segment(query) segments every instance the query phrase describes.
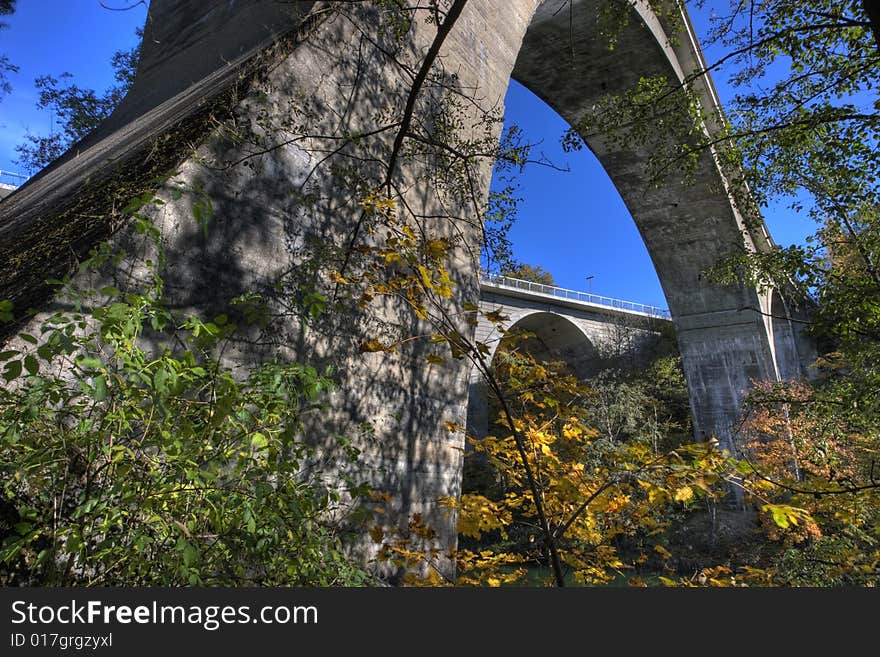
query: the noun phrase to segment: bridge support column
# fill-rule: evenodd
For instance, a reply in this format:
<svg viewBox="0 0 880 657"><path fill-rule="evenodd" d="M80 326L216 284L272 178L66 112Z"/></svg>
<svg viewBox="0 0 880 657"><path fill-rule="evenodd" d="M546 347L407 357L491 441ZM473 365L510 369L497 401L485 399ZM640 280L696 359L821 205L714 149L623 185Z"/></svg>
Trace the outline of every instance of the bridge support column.
<svg viewBox="0 0 880 657"><path fill-rule="evenodd" d="M763 320L754 310L742 311L727 311L674 318L682 357L682 362L689 388L695 432L698 439L717 438L723 447L735 454L738 448L734 442L737 419L744 396L754 382L761 380L777 380Z"/></svg>

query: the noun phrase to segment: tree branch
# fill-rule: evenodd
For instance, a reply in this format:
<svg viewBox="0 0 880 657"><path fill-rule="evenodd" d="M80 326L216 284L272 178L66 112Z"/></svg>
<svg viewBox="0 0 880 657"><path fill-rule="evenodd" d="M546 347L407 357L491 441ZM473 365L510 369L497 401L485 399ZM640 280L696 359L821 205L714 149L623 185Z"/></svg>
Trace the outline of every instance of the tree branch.
<svg viewBox="0 0 880 657"><path fill-rule="evenodd" d="M387 166L386 178L383 186L388 187L390 196L390 184L393 176L400 150L411 124L416 102L422 87L439 53L440 49L466 4L467 0L456 0L448 12L436 35L414 80L408 96L400 127L394 142Z"/></svg>

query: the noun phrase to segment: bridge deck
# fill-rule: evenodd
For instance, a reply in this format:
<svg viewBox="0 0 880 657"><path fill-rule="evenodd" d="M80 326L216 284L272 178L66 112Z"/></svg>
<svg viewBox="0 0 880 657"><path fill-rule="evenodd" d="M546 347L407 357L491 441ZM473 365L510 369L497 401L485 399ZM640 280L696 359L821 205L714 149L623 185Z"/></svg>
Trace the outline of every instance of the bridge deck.
<svg viewBox="0 0 880 657"><path fill-rule="evenodd" d="M551 299L555 302L570 306L630 313L658 319L671 320L670 310L655 306L603 296L565 288L527 281L506 276L482 273L481 278L481 289L527 298L532 297Z"/></svg>

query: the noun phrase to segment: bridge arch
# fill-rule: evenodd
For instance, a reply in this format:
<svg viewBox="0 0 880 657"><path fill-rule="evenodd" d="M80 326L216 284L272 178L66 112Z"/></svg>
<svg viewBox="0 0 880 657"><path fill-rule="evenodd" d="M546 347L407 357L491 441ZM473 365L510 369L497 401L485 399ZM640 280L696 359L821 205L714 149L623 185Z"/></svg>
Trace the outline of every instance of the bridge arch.
<svg viewBox="0 0 880 657"><path fill-rule="evenodd" d="M583 328L562 315L552 311L535 310L524 314L508 327L506 335L502 338L488 342L491 352L487 357L488 361L494 363L499 348L516 340L516 347L522 351L531 355L540 362L555 360L564 362L575 376L586 379L591 372L591 363L598 355L598 351L593 341Z"/></svg>
<svg viewBox="0 0 880 657"><path fill-rule="evenodd" d="M773 245L763 226L747 227L729 191L729 182L709 151L702 154L695 183L682 171L669 170L662 187L652 187L648 149L625 147L603 135L581 134L615 185L637 226L653 262L673 319L689 386L697 435L716 435L730 448L736 410L752 380L790 377L799 366L792 358L791 333L778 330L774 336L765 316L767 304L757 290L743 286L716 287L706 280L705 272L736 249L767 250ZM599 35L597 0L574 0L565 11L558 11L558 3L543 2L537 8L524 35L511 76L536 94L573 126L607 94L621 94L635 86L642 77L660 76L679 81L704 66L687 18L683 18L687 31L676 44L670 37L668 22L654 14L644 2L636 2L629 25L622 30L613 51ZM710 79L699 79L696 84L705 107L710 112L719 107Z"/></svg>
<svg viewBox="0 0 880 657"><path fill-rule="evenodd" d="M592 339L582 327L559 313L545 310L527 310L518 314L518 318L507 327L505 335L488 335L485 344L491 349L486 358L493 368L500 351L505 345L514 344L516 348L534 357L538 362L561 361L567 365L572 374L581 379L587 379L593 372L598 354L598 350ZM487 436L489 421L490 396L487 382L476 368L472 368L469 382L466 429L469 435L479 437Z"/></svg>

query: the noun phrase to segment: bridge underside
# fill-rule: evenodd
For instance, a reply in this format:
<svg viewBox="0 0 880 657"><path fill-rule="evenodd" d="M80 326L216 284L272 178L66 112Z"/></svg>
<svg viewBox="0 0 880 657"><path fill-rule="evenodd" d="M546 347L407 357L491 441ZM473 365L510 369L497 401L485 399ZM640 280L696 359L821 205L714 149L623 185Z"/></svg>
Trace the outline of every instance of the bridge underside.
<svg viewBox="0 0 880 657"><path fill-rule="evenodd" d="M731 201L717 167L708 151L701 157L694 183L680 168L672 167L659 187L650 185L650 153L638 148L621 149L620 145L599 135L581 135L613 181L637 225L657 271L674 322L690 392L693 418L698 436L714 435L732 449L732 428L740 402L751 381L777 378L774 356L762 310L767 307L755 289L744 287L721 288L707 283L704 272L739 248L767 248L760 234L753 239ZM546 1L538 10L527 30L512 76L542 98L573 126L579 125L586 112L608 94L622 94L636 86L641 78L663 76L672 81L699 68L699 59L688 47L686 35L679 37L683 44L673 48L661 22L654 15L643 14L622 31L617 46L611 51L598 32L595 1L573 2L571 14ZM704 100L711 103L711 90L705 89Z"/></svg>
<svg viewBox="0 0 880 657"><path fill-rule="evenodd" d="M332 451L335 435L358 435L369 424L361 465L374 486L392 492L398 515L433 511L438 496L458 494L463 436L449 433L443 424L464 421L469 369L462 360L439 367L425 366L433 346L410 340L394 352L362 353L363 339L380 335L388 341L430 331L403 306L387 303L366 311L338 296L321 272L342 267L361 209L352 179L382 180L395 132L378 128L399 119L419 63L437 28L418 19L396 57L413 62L407 69L372 44L388 39L374 11L357 3L227 3L221 0L152 0L150 12L144 60L131 96L98 134L0 205L0 298L14 298L20 307L41 303L42 281L70 265L69 253L80 254L125 223L118 209L162 172L175 172L158 190L162 208L145 208L162 234L166 291L173 308L207 314L228 307L228 299L256 289L279 308L315 288L338 302L336 314L302 332L294 320L247 335L225 357L242 365L272 354L336 365L341 386L332 400L332 412L313 432ZM734 417L749 381L797 371L774 363L783 331L772 342L758 309L767 306L754 289L711 287L700 275L733 247L751 248L709 153L702 156L695 186L673 175L660 190L647 186L647 152L617 150L597 136L587 140L627 203L654 261L676 325L698 433L718 435L730 447ZM572 123L603 94L623 91L640 77L661 74L674 77L699 65L688 44L669 48L657 19L635 16L610 52L596 33L596 0L576 0L569 11L556 12L560 2L470 0L441 48L446 83L490 106L501 103L512 74ZM437 195L431 168L418 158L403 159L395 180L412 211L422 217L463 216L457 224L432 228L462 240L451 264L456 294L448 306L456 313L479 294L474 254L482 237L469 204ZM206 196L214 209L207 233L195 218L193 209ZM436 515L443 542L455 543L454 519ZM492 167L486 162L477 173L476 190L485 200ZM469 136L482 115L464 106L461 133ZM140 248L126 228L113 238L137 257ZM447 87L436 85L427 96L444 96ZM340 145L339 134L360 136ZM313 4L318 12L302 19Z"/></svg>

